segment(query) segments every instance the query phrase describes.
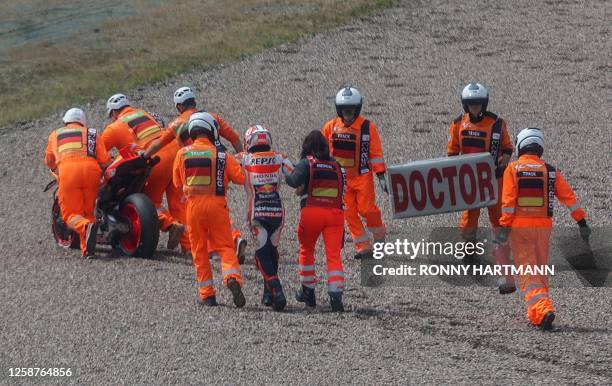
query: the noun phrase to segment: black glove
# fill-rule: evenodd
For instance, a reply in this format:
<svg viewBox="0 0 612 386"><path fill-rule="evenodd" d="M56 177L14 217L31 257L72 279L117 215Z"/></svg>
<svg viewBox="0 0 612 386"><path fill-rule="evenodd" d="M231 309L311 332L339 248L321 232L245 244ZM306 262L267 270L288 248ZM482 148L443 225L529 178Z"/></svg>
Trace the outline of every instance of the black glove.
<svg viewBox="0 0 612 386"><path fill-rule="evenodd" d="M577 223L579 227L579 230L581 238L587 243L589 242L589 238L591 233L591 229L590 228L587 224L585 219L583 219L577 222Z"/></svg>
<svg viewBox="0 0 612 386"><path fill-rule="evenodd" d="M508 239L511 229L510 227L500 227L500 229L493 242L497 244L502 246L507 244Z"/></svg>
<svg viewBox="0 0 612 386"><path fill-rule="evenodd" d="M377 177L381 188L386 194L390 194L389 193L386 181L385 173L377 173Z"/></svg>

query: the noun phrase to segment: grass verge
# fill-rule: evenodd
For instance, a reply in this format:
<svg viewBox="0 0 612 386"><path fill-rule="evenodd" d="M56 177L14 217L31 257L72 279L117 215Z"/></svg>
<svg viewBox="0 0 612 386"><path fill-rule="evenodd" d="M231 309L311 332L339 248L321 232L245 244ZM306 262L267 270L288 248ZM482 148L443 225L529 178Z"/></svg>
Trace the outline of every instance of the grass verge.
<svg viewBox="0 0 612 386"><path fill-rule="evenodd" d="M33 43L3 49L0 61L0 127L37 118L59 109L106 97L115 92L167 79L180 73L221 63L229 62L253 53L346 23L352 19L394 4L394 0L250 0L214 1L178 0L171 2L144 1L134 1L131 9L111 17L79 27L66 38L37 40ZM13 10L12 18L19 18L18 11ZM111 8L114 0L105 0ZM21 0L27 3L37 3L32 0ZM102 4L99 0L96 4L99 10ZM38 26L46 22L38 19Z"/></svg>

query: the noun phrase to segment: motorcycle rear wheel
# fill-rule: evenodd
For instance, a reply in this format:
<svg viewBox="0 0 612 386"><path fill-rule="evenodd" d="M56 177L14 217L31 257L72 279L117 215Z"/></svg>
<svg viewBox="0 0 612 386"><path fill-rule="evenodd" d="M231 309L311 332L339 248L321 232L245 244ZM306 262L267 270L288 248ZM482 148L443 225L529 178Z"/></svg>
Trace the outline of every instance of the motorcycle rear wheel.
<svg viewBox="0 0 612 386"><path fill-rule="evenodd" d="M152 258L156 250L159 239L159 222L156 208L147 196L141 193L134 193L125 198L121 205L120 209L121 221L127 223L130 228L130 232L120 236L118 242L119 246L123 253L129 256L136 256L146 258Z"/></svg>

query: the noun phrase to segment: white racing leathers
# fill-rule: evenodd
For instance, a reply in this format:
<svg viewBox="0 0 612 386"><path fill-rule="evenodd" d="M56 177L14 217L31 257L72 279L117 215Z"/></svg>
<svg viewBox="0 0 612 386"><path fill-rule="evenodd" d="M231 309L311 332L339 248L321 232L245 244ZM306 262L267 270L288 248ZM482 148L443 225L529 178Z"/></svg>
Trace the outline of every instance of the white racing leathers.
<svg viewBox="0 0 612 386"><path fill-rule="evenodd" d="M283 173L288 174L294 169L291 161L281 154L270 151L246 153L242 159L242 164L246 177L244 185L248 196L248 219L251 231L256 243L255 259L257 267L263 275L264 283L264 293L272 293L281 288L280 281L277 275L279 258L278 247L281 232L284 222L284 210L278 190L280 185Z"/></svg>

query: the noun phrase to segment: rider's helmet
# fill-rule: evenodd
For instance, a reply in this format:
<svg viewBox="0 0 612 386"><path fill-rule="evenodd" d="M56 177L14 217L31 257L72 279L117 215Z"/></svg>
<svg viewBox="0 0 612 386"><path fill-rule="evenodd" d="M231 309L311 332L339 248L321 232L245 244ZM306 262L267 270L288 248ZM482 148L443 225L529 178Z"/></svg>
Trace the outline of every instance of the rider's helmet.
<svg viewBox="0 0 612 386"><path fill-rule="evenodd" d="M461 100L463 108L466 113L469 113L468 105L480 104L482 107L480 115L484 114L487 108L489 99L489 95L488 91L482 84L478 83L470 83L464 87L461 96Z"/></svg>
<svg viewBox="0 0 612 386"><path fill-rule="evenodd" d="M126 106L130 106L130 103L127 97L123 94L118 93L111 96L108 100L106 105L107 113L110 117L112 111L121 109L122 108Z"/></svg>
<svg viewBox="0 0 612 386"><path fill-rule="evenodd" d="M82 109L78 108L72 108L68 110L67 110L63 117L63 122L64 124L73 123L79 123L84 126L86 126L87 122L85 113Z"/></svg>
<svg viewBox="0 0 612 386"><path fill-rule="evenodd" d="M248 152L253 148L257 146L268 146L270 149L272 145L272 140L271 135L267 127L260 125L252 125L254 126L249 126L244 136L244 141L243 145L244 149Z"/></svg>
<svg viewBox="0 0 612 386"><path fill-rule="evenodd" d="M186 101L192 99L195 101L196 96L192 89L188 87L182 87L178 89L174 92L173 100L176 107L177 104L182 104Z"/></svg>
<svg viewBox="0 0 612 386"><path fill-rule="evenodd" d="M210 139L211 141L215 141L218 137L219 124L214 117L210 114L206 112L196 112L191 115L188 122L188 129L189 135L194 141L197 136L204 135Z"/></svg>
<svg viewBox="0 0 612 386"><path fill-rule="evenodd" d="M362 98L361 94L359 90L353 87L343 87L337 92L335 99L335 103L337 114L342 119L342 110L346 108L355 108L355 117L359 116L362 106Z"/></svg>
<svg viewBox="0 0 612 386"><path fill-rule="evenodd" d="M529 151L533 151L540 156L543 154L544 148L544 141L543 132L538 128L525 128L520 131L517 136L516 142L516 146L517 150L519 156Z"/></svg>

